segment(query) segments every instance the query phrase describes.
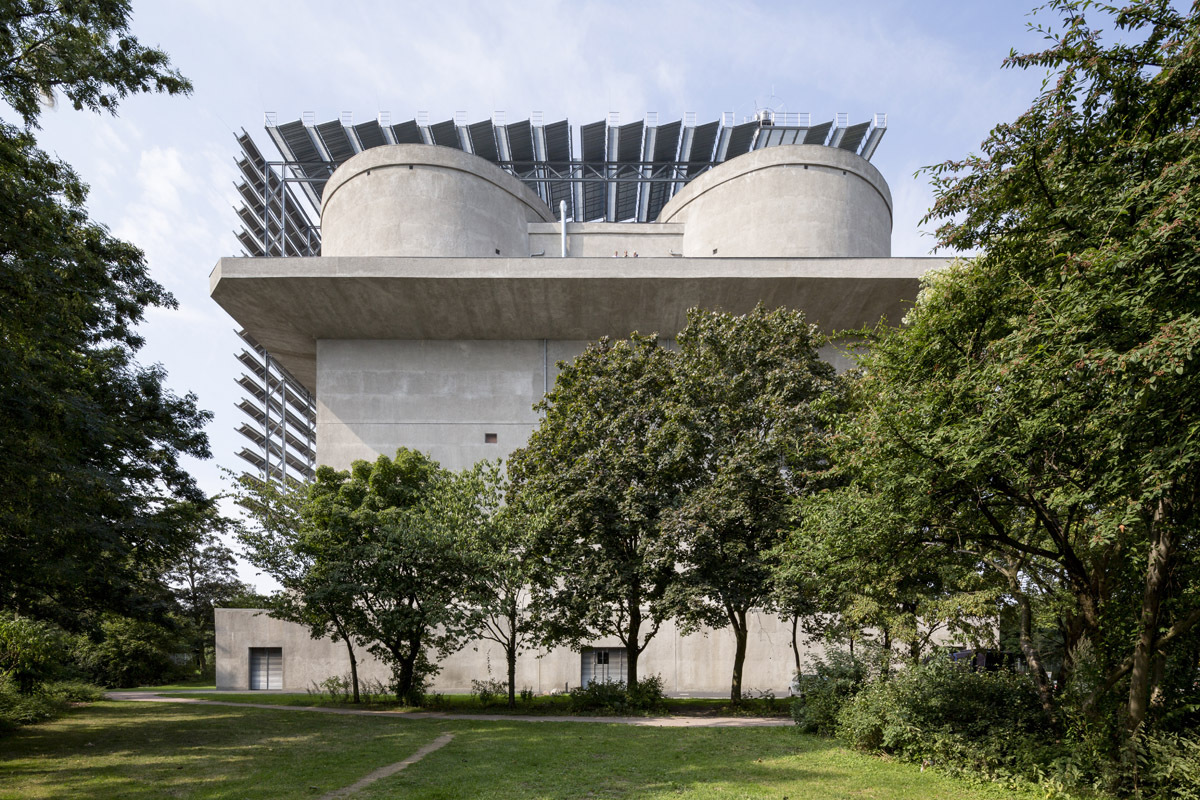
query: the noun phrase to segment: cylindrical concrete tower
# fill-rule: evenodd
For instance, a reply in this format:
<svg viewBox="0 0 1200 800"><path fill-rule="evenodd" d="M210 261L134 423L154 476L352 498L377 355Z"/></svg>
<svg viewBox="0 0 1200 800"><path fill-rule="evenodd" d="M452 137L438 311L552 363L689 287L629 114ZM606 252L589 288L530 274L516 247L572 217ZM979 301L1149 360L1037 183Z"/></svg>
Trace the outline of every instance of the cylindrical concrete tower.
<svg viewBox="0 0 1200 800"><path fill-rule="evenodd" d="M322 256L529 257L528 222L552 222L555 218L542 200L519 180L483 159L451 148L415 144L376 147L362 152L340 166L326 184L321 201Z"/></svg>
<svg viewBox="0 0 1200 800"><path fill-rule="evenodd" d="M658 222L686 222L682 255L688 257L889 257L892 222L892 202L889 188L879 171L863 158L851 152L820 145L773 146L742 155L720 165L690 182L661 211Z"/></svg>

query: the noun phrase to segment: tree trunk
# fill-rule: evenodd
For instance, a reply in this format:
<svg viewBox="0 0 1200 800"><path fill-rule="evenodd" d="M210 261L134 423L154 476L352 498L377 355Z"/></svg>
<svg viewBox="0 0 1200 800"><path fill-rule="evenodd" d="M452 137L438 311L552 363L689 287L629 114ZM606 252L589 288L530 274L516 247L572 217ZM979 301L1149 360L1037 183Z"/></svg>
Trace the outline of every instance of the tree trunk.
<svg viewBox="0 0 1200 800"><path fill-rule="evenodd" d="M508 704L510 708L515 707L515 675L518 646L518 637L519 611L515 596L509 596L507 606L507 615L509 627L509 636L505 646L508 671Z"/></svg>
<svg viewBox="0 0 1200 800"><path fill-rule="evenodd" d="M419 636L411 639L406 643L406 649L401 651L393 651L394 655L398 656L399 670L396 676L396 692L398 701L402 703L408 702L416 706L420 699L417 695L415 669L417 661L421 652L421 640Z"/></svg>
<svg viewBox="0 0 1200 800"><path fill-rule="evenodd" d="M801 662L797 639L797 634L799 615L793 615L791 622L791 644L794 657L795 669L797 676L801 670Z"/></svg>
<svg viewBox="0 0 1200 800"><path fill-rule="evenodd" d="M1019 645L1033 676L1042 709L1049 716L1053 711L1052 690L1039 653L1033 642L1031 605L1028 597L1022 589L1019 580L1020 564L1009 561L1007 567L997 567L1007 580L1011 591L1018 605L1019 617Z"/></svg>
<svg viewBox="0 0 1200 800"><path fill-rule="evenodd" d="M739 705L742 699L742 678L747 642L747 635L746 610L730 610L728 615L735 637L735 655L732 675L730 699L732 704Z"/></svg>
<svg viewBox="0 0 1200 800"><path fill-rule="evenodd" d="M626 684L627 689L635 687L638 682L638 666L640 627L642 622L640 604L640 593L633 593L628 600L628 612L629 616L628 635L626 641L626 665L627 669Z"/></svg>
<svg viewBox="0 0 1200 800"><path fill-rule="evenodd" d="M1152 663L1155 640L1158 634L1161 603L1166 592L1173 544L1169 525L1163 521L1164 512L1161 501L1151 528L1153 532L1148 560L1138 634L1132 662L1126 725L1129 732L1137 732L1146 716L1152 688Z"/></svg>
<svg viewBox="0 0 1200 800"><path fill-rule="evenodd" d="M1034 645L1032 635L1032 615L1030 602L1025 593L1015 589L1014 594L1017 600L1019 611L1019 645L1033 675L1040 702L1044 712L1049 716L1053 710L1052 690L1038 651Z"/></svg>
<svg viewBox="0 0 1200 800"><path fill-rule="evenodd" d="M506 653L508 676L508 706L511 708L515 706L515 677L517 649L516 644L516 638L514 634L510 634L510 638L506 647Z"/></svg>
<svg viewBox="0 0 1200 800"><path fill-rule="evenodd" d="M348 653L349 658L351 675L353 698L352 702L356 704L360 703L359 679L358 678L356 657L351 643L348 638L344 638Z"/></svg>
<svg viewBox="0 0 1200 800"><path fill-rule="evenodd" d="M334 615L330 615L330 619L333 624L338 637L342 639L345 643L347 648L350 666L353 697L353 703L357 704L360 703L360 691L356 657L351 640L347 635L338 618Z"/></svg>

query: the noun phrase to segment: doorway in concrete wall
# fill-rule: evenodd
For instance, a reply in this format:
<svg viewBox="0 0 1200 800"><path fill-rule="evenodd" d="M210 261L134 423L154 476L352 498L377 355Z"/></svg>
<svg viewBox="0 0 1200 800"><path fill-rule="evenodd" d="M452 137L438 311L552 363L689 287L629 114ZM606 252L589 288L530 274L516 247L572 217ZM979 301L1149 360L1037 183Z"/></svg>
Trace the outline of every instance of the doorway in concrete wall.
<svg viewBox="0 0 1200 800"><path fill-rule="evenodd" d="M254 690L279 690L283 689L282 672L282 648L249 648L249 689Z"/></svg>
<svg viewBox="0 0 1200 800"><path fill-rule="evenodd" d="M581 655L581 685L585 687L593 682L623 682L626 677L626 651L622 648L583 648Z"/></svg>

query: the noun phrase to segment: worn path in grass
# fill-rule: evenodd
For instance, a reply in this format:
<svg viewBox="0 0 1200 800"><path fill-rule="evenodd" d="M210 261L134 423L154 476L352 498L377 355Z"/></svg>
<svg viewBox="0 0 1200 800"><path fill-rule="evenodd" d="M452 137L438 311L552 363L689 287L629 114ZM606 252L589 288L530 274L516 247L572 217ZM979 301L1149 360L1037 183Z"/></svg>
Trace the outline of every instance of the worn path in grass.
<svg viewBox="0 0 1200 800"><path fill-rule="evenodd" d="M349 786L324 795L320 800L339 800L350 797L376 782L393 775L418 762L426 756L450 743L454 739L454 734L448 733L440 736L432 742L424 746L411 756L399 762L375 770Z"/></svg>
<svg viewBox="0 0 1200 800"><path fill-rule="evenodd" d="M786 718L665 716L655 717L546 715L542 716L525 716L498 714L464 714L441 712L378 711L314 706L291 706L209 700L198 697L168 697L152 692L107 692L108 699L120 701L188 703L262 709L304 711L344 715L383 716L395 718L488 721L559 722L577 722L600 723L655 727L777 727L793 725L792 721Z"/></svg>

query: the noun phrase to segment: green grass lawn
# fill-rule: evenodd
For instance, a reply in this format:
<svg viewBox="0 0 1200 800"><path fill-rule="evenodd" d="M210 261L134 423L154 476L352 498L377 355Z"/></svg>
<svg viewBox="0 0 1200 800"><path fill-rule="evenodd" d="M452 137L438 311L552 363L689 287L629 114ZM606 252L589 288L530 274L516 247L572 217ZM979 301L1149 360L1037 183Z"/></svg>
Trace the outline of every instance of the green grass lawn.
<svg viewBox="0 0 1200 800"><path fill-rule="evenodd" d="M889 762L845 750L832 741L799 734L792 728L645 728L609 724L463 721L333 715L284 710L108 701L76 710L58 721L24 728L0 740L0 798L135 798L312 798L349 784L377 768L401 760L446 731L457 738L409 769L376 783L356 798L580 798L781 798L961 799L1015 797L1011 791L974 787L910 765Z"/></svg>
<svg viewBox="0 0 1200 800"><path fill-rule="evenodd" d="M197 695L172 690L180 687L163 687L159 690L164 696L273 705L332 707L403 711L435 710L456 713L471 713L529 715L559 715L572 713L568 696L540 696L525 702L519 700L513 709L509 710L503 701L486 705L481 704L477 697L466 695L443 695L437 705L426 708L405 707L393 700L377 699L357 705L333 699L326 695L294 694L280 694L265 692L213 692ZM662 709L649 715L676 714L692 716L760 716L785 717L789 715L789 707L785 699L770 704L756 700L748 700L736 708L726 699L667 698ZM601 715L608 715L612 712L597 712Z"/></svg>
<svg viewBox="0 0 1200 800"><path fill-rule="evenodd" d="M147 686L116 690L119 691L150 692L182 691L189 690L211 690L216 688L214 682L210 680L208 681L188 681L156 686Z"/></svg>

